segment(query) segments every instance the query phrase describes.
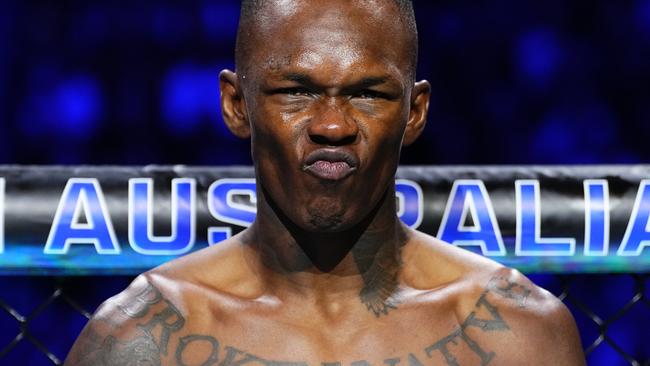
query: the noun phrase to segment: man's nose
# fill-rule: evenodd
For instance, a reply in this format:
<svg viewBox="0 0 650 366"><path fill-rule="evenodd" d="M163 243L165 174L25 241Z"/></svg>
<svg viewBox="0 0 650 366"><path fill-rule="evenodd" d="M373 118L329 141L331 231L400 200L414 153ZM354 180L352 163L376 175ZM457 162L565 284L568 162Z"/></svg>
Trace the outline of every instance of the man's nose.
<svg viewBox="0 0 650 366"><path fill-rule="evenodd" d="M315 144L333 146L340 146L354 144L357 140L359 132L358 126L351 116L346 115L343 106L331 104L321 107L316 116L314 117L308 127L308 134L311 141Z"/></svg>

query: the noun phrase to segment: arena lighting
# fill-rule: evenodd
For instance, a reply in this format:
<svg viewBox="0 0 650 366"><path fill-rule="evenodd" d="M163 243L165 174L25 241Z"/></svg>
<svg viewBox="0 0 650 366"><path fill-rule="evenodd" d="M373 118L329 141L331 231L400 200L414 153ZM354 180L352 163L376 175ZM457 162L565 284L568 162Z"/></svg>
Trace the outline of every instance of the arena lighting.
<svg viewBox="0 0 650 366"><path fill-rule="evenodd" d="M251 224L255 219L256 185L251 168L147 167L0 167L0 271L4 273L68 273L77 274L108 273L135 273L162 263L176 256L221 242ZM397 214L406 225L426 232L454 245L465 247L508 265L527 271L575 272L640 270L650 268L650 182L650 167L629 171L624 167L577 168L495 167L401 167L396 184Z"/></svg>

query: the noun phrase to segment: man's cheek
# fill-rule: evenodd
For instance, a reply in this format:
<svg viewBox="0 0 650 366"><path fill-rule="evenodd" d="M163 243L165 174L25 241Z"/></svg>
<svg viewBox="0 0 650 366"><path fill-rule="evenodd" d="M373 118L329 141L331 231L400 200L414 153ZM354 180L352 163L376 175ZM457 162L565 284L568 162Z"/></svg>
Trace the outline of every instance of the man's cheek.
<svg viewBox="0 0 650 366"><path fill-rule="evenodd" d="M283 151L288 148L289 140L283 133L272 128L265 124L258 124L253 131L252 138L252 145L254 153L258 158L261 157L277 159L283 159Z"/></svg>
<svg viewBox="0 0 650 366"><path fill-rule="evenodd" d="M402 136L397 134L391 134L378 141L374 144L372 144L373 148L373 155L377 157L384 159L384 163L387 163L392 160L397 160L401 146Z"/></svg>

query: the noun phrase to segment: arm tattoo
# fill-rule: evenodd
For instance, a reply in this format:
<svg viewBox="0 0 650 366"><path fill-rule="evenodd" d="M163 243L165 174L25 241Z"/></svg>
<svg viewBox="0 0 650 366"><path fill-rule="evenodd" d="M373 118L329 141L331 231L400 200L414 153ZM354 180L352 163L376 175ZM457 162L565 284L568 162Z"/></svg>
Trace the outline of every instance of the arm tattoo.
<svg viewBox="0 0 650 366"><path fill-rule="evenodd" d="M156 305L164 305L162 310L155 312L148 322L135 325L139 331L138 335L126 341L120 341L112 335L107 336L102 341L90 324L88 335L84 337L84 344L79 347L83 354L79 355L79 360L72 365L89 366L120 366L134 365L161 366L161 356L166 356L171 334L177 332L185 325L185 318L181 313L169 300L165 299L157 288L150 284L126 304L121 304L116 307L130 319L142 319L151 312L151 308Z"/></svg>
<svg viewBox="0 0 650 366"><path fill-rule="evenodd" d="M108 336L102 341L97 333L91 328L84 331L84 340L82 344L78 346L79 352L77 355L73 355L66 365L81 366L112 366L141 365L160 366L161 362L158 348L153 340L148 336L137 337L127 342L119 342L114 336Z"/></svg>
<svg viewBox="0 0 650 366"><path fill-rule="evenodd" d="M526 301L532 290L527 287L511 281L505 277L493 277L489 282L487 286L487 291L495 293L505 298L515 300L518 304L519 307L524 308L526 305Z"/></svg>
<svg viewBox="0 0 650 366"><path fill-rule="evenodd" d="M102 349L100 361L97 365L115 366L140 365L161 366L161 360L160 351L154 339L150 335L146 334L140 337L136 337L127 342L119 342L114 336L108 336L102 345Z"/></svg>

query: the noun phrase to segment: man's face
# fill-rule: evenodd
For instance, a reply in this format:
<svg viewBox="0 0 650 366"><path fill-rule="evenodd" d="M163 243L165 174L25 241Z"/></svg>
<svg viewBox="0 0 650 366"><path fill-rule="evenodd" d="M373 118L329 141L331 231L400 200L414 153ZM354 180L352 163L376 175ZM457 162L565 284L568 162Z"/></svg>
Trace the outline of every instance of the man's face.
<svg viewBox="0 0 650 366"><path fill-rule="evenodd" d="M347 229L364 219L383 197L393 180L406 127L412 111L412 90L414 86L409 71L409 54L401 22L386 16L387 5L361 7L354 2L329 0L291 8L286 1L271 7L269 20L255 30L247 67L237 71L252 139L252 151L258 182L264 189L267 196L293 223L308 231L334 232Z"/></svg>

